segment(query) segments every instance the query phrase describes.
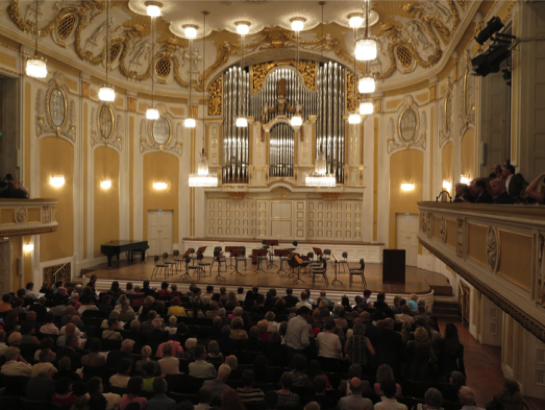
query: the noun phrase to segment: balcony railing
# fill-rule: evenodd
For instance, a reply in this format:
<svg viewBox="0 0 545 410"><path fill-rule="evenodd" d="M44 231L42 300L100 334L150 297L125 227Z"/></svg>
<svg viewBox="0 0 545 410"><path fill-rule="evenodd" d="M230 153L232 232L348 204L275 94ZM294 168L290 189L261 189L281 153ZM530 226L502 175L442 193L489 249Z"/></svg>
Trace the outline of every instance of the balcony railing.
<svg viewBox="0 0 545 410"><path fill-rule="evenodd" d="M57 230L58 224L56 215L58 202L53 199L0 199L0 235L4 237L13 236L42 234L52 232Z"/></svg>
<svg viewBox="0 0 545 410"><path fill-rule="evenodd" d="M545 342L545 262L544 258L545 230L545 207L508 205L484 205L437 202L419 202L420 213L419 242L433 254L461 276L538 338Z"/></svg>

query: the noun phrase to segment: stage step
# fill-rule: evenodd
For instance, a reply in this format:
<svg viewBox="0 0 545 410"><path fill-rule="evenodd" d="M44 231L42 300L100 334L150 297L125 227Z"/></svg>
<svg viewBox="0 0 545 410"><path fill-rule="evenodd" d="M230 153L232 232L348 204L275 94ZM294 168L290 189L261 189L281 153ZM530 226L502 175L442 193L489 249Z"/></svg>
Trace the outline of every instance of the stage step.
<svg viewBox="0 0 545 410"><path fill-rule="evenodd" d="M461 313L460 304L453 302L435 302L433 309L433 315L440 320L456 322L461 322Z"/></svg>

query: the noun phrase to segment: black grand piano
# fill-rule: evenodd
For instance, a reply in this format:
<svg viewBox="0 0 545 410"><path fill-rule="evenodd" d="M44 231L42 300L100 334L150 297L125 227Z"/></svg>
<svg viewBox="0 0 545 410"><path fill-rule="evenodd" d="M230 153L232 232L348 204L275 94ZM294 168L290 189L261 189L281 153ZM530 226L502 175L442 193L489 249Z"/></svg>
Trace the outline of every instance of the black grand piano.
<svg viewBox="0 0 545 410"><path fill-rule="evenodd" d="M108 257L108 268L111 268L112 256L117 255L118 262L120 253L124 252L128 252L128 260L133 262L134 258L134 252L141 252L141 260L145 262L145 253L149 246L147 241L140 241L120 240L115 241L110 241L109 243L101 245L101 253Z"/></svg>

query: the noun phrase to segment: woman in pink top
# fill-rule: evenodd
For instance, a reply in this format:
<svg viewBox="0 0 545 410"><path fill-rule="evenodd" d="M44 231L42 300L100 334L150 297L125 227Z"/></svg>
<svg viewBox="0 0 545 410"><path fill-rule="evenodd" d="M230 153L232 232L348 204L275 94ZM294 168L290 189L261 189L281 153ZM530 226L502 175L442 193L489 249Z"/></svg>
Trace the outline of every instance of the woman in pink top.
<svg viewBox="0 0 545 410"><path fill-rule="evenodd" d="M141 410L145 409L148 400L144 397L140 397L143 387L143 377L137 376L130 379L127 386L128 394L124 394L121 399L119 406L120 410L124 410L128 404L135 402L140 404Z"/></svg>

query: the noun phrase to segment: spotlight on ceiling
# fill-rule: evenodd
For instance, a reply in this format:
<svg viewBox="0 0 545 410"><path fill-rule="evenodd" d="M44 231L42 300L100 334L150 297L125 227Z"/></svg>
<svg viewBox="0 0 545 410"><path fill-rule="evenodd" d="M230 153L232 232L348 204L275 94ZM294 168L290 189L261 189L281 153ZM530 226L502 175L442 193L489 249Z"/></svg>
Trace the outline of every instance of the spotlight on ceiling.
<svg viewBox="0 0 545 410"><path fill-rule="evenodd" d="M496 15L488 21L487 26L474 38L481 46L488 40L497 32L502 29L504 25L500 19Z"/></svg>
<svg viewBox="0 0 545 410"><path fill-rule="evenodd" d="M295 17L291 19L290 18L291 26L292 30L297 31L295 32L304 30L304 25L307 20L305 18L301 17Z"/></svg>
<svg viewBox="0 0 545 410"><path fill-rule="evenodd" d="M238 21L234 23L237 29L237 33L241 35L247 35L249 32L249 28L251 24L250 22L244 21Z"/></svg>
<svg viewBox="0 0 545 410"><path fill-rule="evenodd" d="M363 13L352 13L348 15L349 22L349 26L352 28L358 28L362 26L364 20Z"/></svg>
<svg viewBox="0 0 545 410"><path fill-rule="evenodd" d="M498 44L491 47L483 54L477 56L471 60L472 67L476 74L477 75L484 77L491 73L496 73L500 71L500 66L502 62L508 58L511 54L511 50L503 45Z"/></svg>
<svg viewBox="0 0 545 410"><path fill-rule="evenodd" d="M198 26L196 25L190 24L186 24L182 26L182 28L187 39L195 39L197 35Z"/></svg>
<svg viewBox="0 0 545 410"><path fill-rule="evenodd" d="M162 3L161 3L157 1L147 1L144 3L146 6L147 15L150 17L157 17L161 16L161 8L163 7Z"/></svg>

